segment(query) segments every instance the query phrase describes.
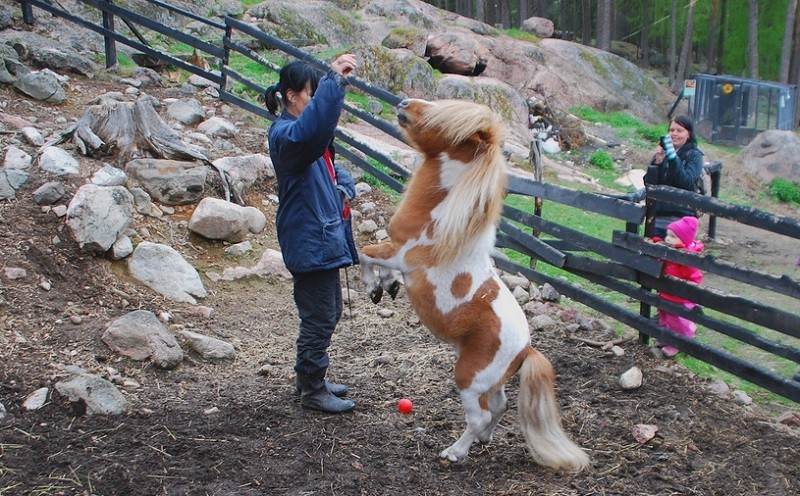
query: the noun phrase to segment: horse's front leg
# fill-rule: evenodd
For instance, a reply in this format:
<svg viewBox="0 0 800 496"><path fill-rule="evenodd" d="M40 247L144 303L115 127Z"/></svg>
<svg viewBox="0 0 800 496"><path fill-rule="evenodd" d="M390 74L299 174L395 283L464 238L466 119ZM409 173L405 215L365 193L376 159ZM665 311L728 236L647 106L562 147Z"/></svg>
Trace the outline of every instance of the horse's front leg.
<svg viewBox="0 0 800 496"><path fill-rule="evenodd" d="M394 300L399 290L400 284L399 278L400 262L397 257L399 248L393 241L389 240L379 244L367 246L361 249L359 258L360 262L362 280L370 297L374 303L379 303L385 289Z"/></svg>

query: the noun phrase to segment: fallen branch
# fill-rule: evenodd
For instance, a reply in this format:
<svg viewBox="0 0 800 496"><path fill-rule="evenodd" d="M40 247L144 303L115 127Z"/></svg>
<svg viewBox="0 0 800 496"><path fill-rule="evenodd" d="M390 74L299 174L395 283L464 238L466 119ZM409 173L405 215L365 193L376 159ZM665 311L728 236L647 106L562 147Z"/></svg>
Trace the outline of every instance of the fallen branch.
<svg viewBox="0 0 800 496"><path fill-rule="evenodd" d="M612 340L602 341L593 340L586 338L578 336L573 333L568 336L569 339L587 344L587 345L600 348L604 350L609 350L614 346L622 344L635 339L635 337L623 337Z"/></svg>

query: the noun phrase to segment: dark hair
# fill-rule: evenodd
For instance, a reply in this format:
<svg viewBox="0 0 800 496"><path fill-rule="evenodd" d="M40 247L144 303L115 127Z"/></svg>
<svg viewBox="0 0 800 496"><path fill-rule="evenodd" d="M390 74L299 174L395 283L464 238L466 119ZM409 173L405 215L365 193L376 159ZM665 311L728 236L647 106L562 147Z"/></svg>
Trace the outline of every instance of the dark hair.
<svg viewBox="0 0 800 496"><path fill-rule="evenodd" d="M695 133L693 120L689 116L685 115L679 115L675 117L670 121L677 124L685 129L689 132L689 137L687 141L695 144L697 143Z"/></svg>
<svg viewBox="0 0 800 496"><path fill-rule="evenodd" d="M272 115L277 115L279 105L285 105L288 90L292 90L296 92L301 92L307 83L311 82L311 91L312 95L316 90L320 77L318 72L307 62L301 60L297 60L287 64L280 70L278 83L267 88L264 96L267 109Z"/></svg>

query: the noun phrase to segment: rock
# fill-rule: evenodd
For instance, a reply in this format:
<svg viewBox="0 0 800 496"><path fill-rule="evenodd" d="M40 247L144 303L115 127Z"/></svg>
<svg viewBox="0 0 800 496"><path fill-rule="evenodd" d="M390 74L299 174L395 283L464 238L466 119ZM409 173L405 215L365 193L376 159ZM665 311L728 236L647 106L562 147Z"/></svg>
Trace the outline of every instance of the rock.
<svg viewBox="0 0 800 496"><path fill-rule="evenodd" d="M74 374L69 380L57 382L55 387L58 392L72 402L80 402L85 406L87 415L101 414L106 415L121 415L127 410L128 402L122 394L110 381L83 372Z"/></svg>
<svg viewBox="0 0 800 496"><path fill-rule="evenodd" d="M22 405L24 409L30 411L37 410L43 407L46 403L49 392L49 388L43 387L38 389L32 393L28 395Z"/></svg>
<svg viewBox="0 0 800 496"><path fill-rule="evenodd" d="M658 426L650 424L637 424L634 428L632 433L637 442L641 444L645 444L655 436L659 429Z"/></svg>
<svg viewBox="0 0 800 496"><path fill-rule="evenodd" d="M15 146L11 145L6 150L3 167L6 169L25 170L31 167L32 161L32 157L24 151Z"/></svg>
<svg viewBox="0 0 800 496"><path fill-rule="evenodd" d="M68 152L58 147L50 146L44 150L38 159L40 167L45 171L59 176L70 175L78 175L80 171L78 161Z"/></svg>
<svg viewBox="0 0 800 496"><path fill-rule="evenodd" d="M643 379L643 375L641 369L635 366L634 366L621 375L619 379L619 383L623 390L627 390L636 389L642 386Z"/></svg>
<svg viewBox="0 0 800 496"><path fill-rule="evenodd" d="M137 279L169 300L194 304L196 303L195 297L204 298L207 293L197 272L176 250L169 246L145 241L139 244L129 258L128 265L131 276Z"/></svg>
<svg viewBox="0 0 800 496"><path fill-rule="evenodd" d="M67 98L66 93L55 76L48 72L40 71L24 74L17 78L14 85L21 92L35 99L57 104L61 104L65 102Z"/></svg>
<svg viewBox="0 0 800 496"><path fill-rule="evenodd" d="M224 341L197 333L185 330L180 332L180 336L186 340L189 346L201 356L207 359L218 359L233 358L235 351L233 345Z"/></svg>
<svg viewBox="0 0 800 496"><path fill-rule="evenodd" d="M66 211L67 219L67 224L76 240L84 251L100 254L105 253L129 227L133 213L133 197L126 188L119 186L105 187L92 184L84 184L76 193L70 202Z"/></svg>
<svg viewBox="0 0 800 496"><path fill-rule="evenodd" d="M34 202L38 205L53 205L66 195L66 192L63 186L60 182L47 182L33 192L33 196Z"/></svg>
<svg viewBox="0 0 800 496"><path fill-rule="evenodd" d="M529 320L531 329L538 331L543 330L550 327L556 326L557 322L548 314L541 314L537 315Z"/></svg>
<svg viewBox="0 0 800 496"><path fill-rule="evenodd" d="M549 283L545 283L542 287L542 300L547 301L556 302L560 300L561 296Z"/></svg>
<svg viewBox="0 0 800 496"><path fill-rule="evenodd" d="M530 17L532 18L525 19L522 24L522 29L540 38L547 38L552 37L554 30L554 23L550 19L539 17Z"/></svg>
<svg viewBox="0 0 800 496"><path fill-rule="evenodd" d="M777 422L794 428L800 428L800 414L792 412L784 412L777 420Z"/></svg>
<svg viewBox="0 0 800 496"><path fill-rule="evenodd" d="M138 361L143 361L149 359L157 366L166 369L172 369L179 365L183 358L183 351L175 339L153 313L145 310L135 310L115 320L109 324L100 339L113 350Z"/></svg>
<svg viewBox="0 0 800 496"><path fill-rule="evenodd" d="M6 266L3 270L5 277L9 280L16 280L23 279L27 276L27 272L25 269L17 267L10 267Z"/></svg>

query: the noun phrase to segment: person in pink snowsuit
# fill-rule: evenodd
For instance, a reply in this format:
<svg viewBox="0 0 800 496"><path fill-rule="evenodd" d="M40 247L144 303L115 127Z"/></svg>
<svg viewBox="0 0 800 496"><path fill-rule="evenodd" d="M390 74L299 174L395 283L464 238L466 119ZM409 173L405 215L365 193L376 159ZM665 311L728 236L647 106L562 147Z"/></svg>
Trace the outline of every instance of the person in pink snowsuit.
<svg viewBox="0 0 800 496"><path fill-rule="evenodd" d="M698 219L692 216L686 216L671 223L667 227L665 239L653 238L653 242L661 242L675 249L680 249L700 254L704 249L703 243L695 239L698 228ZM659 308L658 312L660 325L688 338L694 338L696 330L696 326L692 321ZM687 266L670 261L664 261L663 274L674 277L699 285L703 279L703 274L699 269ZM690 311L697 305L681 297L660 291L659 296L668 301L682 305ZM672 346L663 346L662 351L665 356L670 357L674 356L680 351Z"/></svg>

